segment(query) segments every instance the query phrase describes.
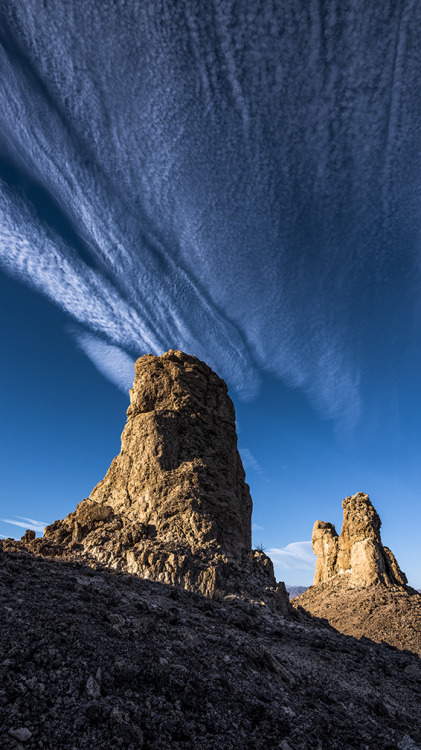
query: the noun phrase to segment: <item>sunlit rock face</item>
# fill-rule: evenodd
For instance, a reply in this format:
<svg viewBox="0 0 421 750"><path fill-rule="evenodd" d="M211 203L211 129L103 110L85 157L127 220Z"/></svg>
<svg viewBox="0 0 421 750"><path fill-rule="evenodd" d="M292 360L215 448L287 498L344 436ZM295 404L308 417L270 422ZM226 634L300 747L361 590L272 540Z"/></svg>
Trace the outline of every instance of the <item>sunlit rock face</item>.
<svg viewBox="0 0 421 750"><path fill-rule="evenodd" d="M342 505L344 513L342 530L339 536L331 523L315 521L312 537L313 549L317 557L314 585L340 575L346 575L352 584L365 586L380 583L388 585L405 585L407 581L405 574L401 571L393 553L382 544L380 533L381 521L367 494L359 493L344 499Z"/></svg>
<svg viewBox="0 0 421 750"><path fill-rule="evenodd" d="M251 549L251 523L252 501L237 447L234 408L225 383L204 363L179 351L172 350L160 356L146 355L136 361L136 373L119 455L114 459L105 477L64 521L57 521L45 530L44 538L89 553L105 564L160 581L176 584L208 594L248 592L250 596L263 595L263 591L273 589L273 597L287 600L282 591L276 594L272 563L264 554Z"/></svg>

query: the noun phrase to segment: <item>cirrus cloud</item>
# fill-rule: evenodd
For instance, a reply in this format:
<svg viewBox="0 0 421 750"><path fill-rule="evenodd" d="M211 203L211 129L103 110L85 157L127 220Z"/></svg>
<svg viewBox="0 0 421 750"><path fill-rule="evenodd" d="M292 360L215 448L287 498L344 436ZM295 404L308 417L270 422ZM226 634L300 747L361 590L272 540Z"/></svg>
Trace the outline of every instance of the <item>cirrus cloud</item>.
<svg viewBox="0 0 421 750"><path fill-rule="evenodd" d="M311 541L303 541L301 542L293 542L282 548L269 548L268 552L274 564L284 569L300 569L311 570L315 569L316 557L313 552Z"/></svg>
<svg viewBox="0 0 421 750"><path fill-rule="evenodd" d="M209 362L243 398L252 398L258 390L262 370L303 391L322 414L354 428L362 412L362 375L374 345L381 338L391 352L418 296L417 273L421 152L419 141L420 51L409 42L421 34L421 11L415 3L395 13L375 14L369 5L351 4L345 14L340 0L314 10L306 2L258 5L241 14L234 2L225 7L217 0L200 5L188 0L181 11L172 1L90 3L88 20L76 0L48 3L4 1L1 6L0 81L0 268L45 295L83 327L82 346L104 375L126 389L126 359L179 347ZM115 349L101 350L101 340Z"/></svg>

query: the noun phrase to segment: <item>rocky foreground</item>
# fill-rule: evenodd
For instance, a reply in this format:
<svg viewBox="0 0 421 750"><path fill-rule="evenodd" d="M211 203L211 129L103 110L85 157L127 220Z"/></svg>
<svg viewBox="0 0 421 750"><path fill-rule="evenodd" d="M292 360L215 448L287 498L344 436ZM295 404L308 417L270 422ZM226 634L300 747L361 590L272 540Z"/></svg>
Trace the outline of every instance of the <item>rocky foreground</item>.
<svg viewBox="0 0 421 750"><path fill-rule="evenodd" d="M421 657L421 596L416 590L399 587L388 587L376 586L361 588L350 586L347 578L334 582L325 582L310 588L292 601L293 605L302 607L315 616L326 618L330 624L341 632L358 638L364 636L378 642L386 642L395 647L412 651Z"/></svg>
<svg viewBox="0 0 421 750"><path fill-rule="evenodd" d="M45 559L24 551L22 543L4 542L0 544L0 747L4 750L84 750L117 748L157 750L255 748L303 749L414 750L421 747L421 659L412 653L345 636L301 611L283 615L261 605L230 596L221 601L128 574L96 569L79 562Z"/></svg>

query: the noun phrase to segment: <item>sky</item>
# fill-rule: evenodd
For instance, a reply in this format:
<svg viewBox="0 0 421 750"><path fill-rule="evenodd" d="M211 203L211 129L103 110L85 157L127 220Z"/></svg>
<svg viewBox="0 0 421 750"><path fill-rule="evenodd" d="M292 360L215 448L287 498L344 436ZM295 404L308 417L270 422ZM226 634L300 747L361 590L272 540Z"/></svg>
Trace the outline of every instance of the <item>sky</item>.
<svg viewBox="0 0 421 750"><path fill-rule="evenodd" d="M239 446L254 501L253 538L273 558L278 579L303 586L311 583L315 564L309 540L315 519L334 522L340 531L342 498L360 491L368 492L383 521L383 542L392 549L413 586L421 588L420 509L421 157L421 9L407 0L370 4L360 0L182 0L117 0L100 2L5 0L0 7L0 304L2 310L0 389L0 535L17 537L32 525L36 530L73 510L102 478L118 449L136 357L178 348L205 360L226 381L237 411Z"/></svg>

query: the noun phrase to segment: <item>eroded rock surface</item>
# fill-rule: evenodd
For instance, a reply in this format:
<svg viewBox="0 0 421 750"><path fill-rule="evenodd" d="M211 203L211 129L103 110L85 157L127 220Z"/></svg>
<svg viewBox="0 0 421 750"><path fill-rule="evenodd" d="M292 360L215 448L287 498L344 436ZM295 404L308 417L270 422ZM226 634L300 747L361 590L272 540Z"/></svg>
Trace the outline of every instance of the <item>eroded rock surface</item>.
<svg viewBox="0 0 421 750"><path fill-rule="evenodd" d="M315 585L338 575L347 575L354 585L370 585L380 583L387 585L404 585L408 582L405 575L401 570L392 552L382 545L380 533L381 521L367 494L359 493L344 499L342 505L344 513L342 530L339 537L332 523L315 521L312 537L313 550L317 556L316 568L314 580Z"/></svg>
<svg viewBox="0 0 421 750"><path fill-rule="evenodd" d="M333 524L317 521L314 526L312 542L314 551L318 555L313 586L292 601L294 608L302 607L314 616L326 618L330 624L343 633L357 637L366 637L378 642L385 642L395 647L412 651L421 656L421 597L418 592L406 585L407 581L392 552L382 544L380 533L381 521L368 496L362 492L344 499L343 503L344 517L342 531L338 537Z"/></svg>
<svg viewBox="0 0 421 750"><path fill-rule="evenodd" d="M261 552L251 550L251 521L252 503L237 445L234 408L225 383L204 362L178 351L169 351L161 356L145 355L135 363L136 374L119 454L113 461L105 477L71 514L46 528L43 542L59 545L88 554L106 565L162 582L174 584L210 595L234 593L258 598L264 596L284 608L288 606L284 586L276 586L271 560ZM43 545L36 540L35 548Z"/></svg>

